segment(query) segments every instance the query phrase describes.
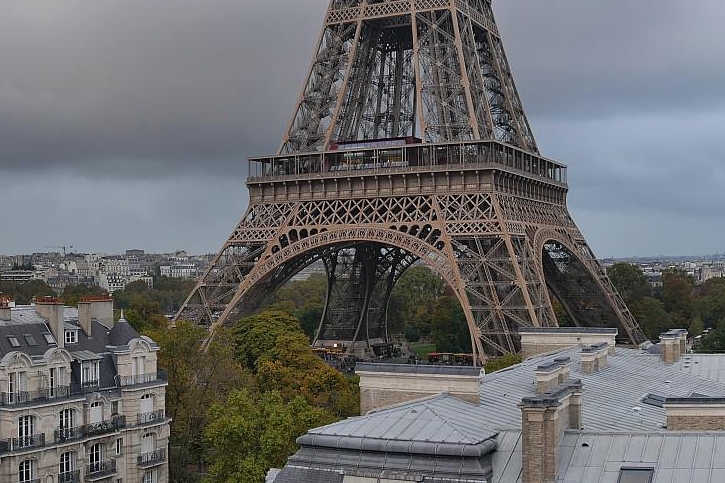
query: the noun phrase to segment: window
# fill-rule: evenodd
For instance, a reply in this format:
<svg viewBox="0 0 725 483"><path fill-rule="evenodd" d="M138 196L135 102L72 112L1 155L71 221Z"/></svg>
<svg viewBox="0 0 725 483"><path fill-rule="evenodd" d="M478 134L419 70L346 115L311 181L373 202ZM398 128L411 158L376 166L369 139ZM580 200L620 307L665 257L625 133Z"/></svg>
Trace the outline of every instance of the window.
<svg viewBox="0 0 725 483"><path fill-rule="evenodd" d="M100 423L103 418L103 406L102 402L98 401L93 401L90 406L90 424Z"/></svg>
<svg viewBox="0 0 725 483"><path fill-rule="evenodd" d="M71 451L65 452L60 455L59 472L61 475L66 473L70 473L75 470L76 462L76 453ZM59 481L64 481L61 477Z"/></svg>
<svg viewBox="0 0 725 483"><path fill-rule="evenodd" d="M101 470L102 463L105 455L105 446L101 443L97 443L92 445L89 452L89 465L92 472L96 472Z"/></svg>
<svg viewBox="0 0 725 483"><path fill-rule="evenodd" d="M19 446L23 447L32 445L32 437L35 432L35 417L30 415L26 416L21 416L18 420L18 430Z"/></svg>
<svg viewBox="0 0 725 483"><path fill-rule="evenodd" d="M33 335L29 334L24 334L24 337L28 346L36 346L38 345Z"/></svg>
<svg viewBox="0 0 725 483"><path fill-rule="evenodd" d="M145 414L153 412L154 408L153 395L151 394L143 394L140 399L140 413Z"/></svg>
<svg viewBox="0 0 725 483"><path fill-rule="evenodd" d="M118 415L119 413L119 402L117 401L112 401L111 404L111 414L114 415Z"/></svg>
<svg viewBox="0 0 725 483"><path fill-rule="evenodd" d="M657 407L662 408L666 400L666 397L654 394L648 393L640 402Z"/></svg>
<svg viewBox="0 0 725 483"><path fill-rule="evenodd" d="M25 460L20 463L18 472L19 474L19 482L22 483L30 482L35 479L36 471L36 464L35 460Z"/></svg>
<svg viewBox="0 0 725 483"><path fill-rule="evenodd" d="M153 453L155 451L156 435L153 433L147 433L142 436L141 441L141 445L140 452L143 456L143 454Z"/></svg>
<svg viewBox="0 0 725 483"><path fill-rule="evenodd" d="M654 469L650 467L622 467L620 470L619 477L616 483L650 483L652 480Z"/></svg>
<svg viewBox="0 0 725 483"><path fill-rule="evenodd" d="M74 423L74 409L64 409L59 412L59 428L62 430L68 430L74 428L75 424Z"/></svg>
<svg viewBox="0 0 725 483"><path fill-rule="evenodd" d="M146 374L146 357L144 356L132 357L132 376L140 376Z"/></svg>
<svg viewBox="0 0 725 483"><path fill-rule="evenodd" d="M44 333L43 335L45 340L48 345L51 345L56 343L56 341L54 337L51 333Z"/></svg>
<svg viewBox="0 0 725 483"><path fill-rule="evenodd" d="M63 367L51 367L49 373L49 382L50 396L53 397L67 395L67 390L65 395L58 390L60 386L66 386L66 372Z"/></svg>
<svg viewBox="0 0 725 483"><path fill-rule="evenodd" d="M99 386L99 361L86 361L82 363L82 368L81 375L82 383L84 387L95 386Z"/></svg>
<svg viewBox="0 0 725 483"><path fill-rule="evenodd" d="M18 402L24 402L26 387L26 372L22 371L9 373L8 384L9 402L13 403Z"/></svg>
<svg viewBox="0 0 725 483"><path fill-rule="evenodd" d="M78 343L78 331L76 330L66 330L64 334L65 334L65 343L68 344L74 344Z"/></svg>
<svg viewBox="0 0 725 483"><path fill-rule="evenodd" d="M116 440L115 449L116 455L122 455L123 453L123 438L119 438L117 439Z"/></svg>
<svg viewBox="0 0 725 483"><path fill-rule="evenodd" d="M151 469L144 472L143 483L157 483L157 474L156 469Z"/></svg>
<svg viewBox="0 0 725 483"><path fill-rule="evenodd" d="M12 348L16 348L20 347L20 344L18 340L15 336L7 336L8 340Z"/></svg>

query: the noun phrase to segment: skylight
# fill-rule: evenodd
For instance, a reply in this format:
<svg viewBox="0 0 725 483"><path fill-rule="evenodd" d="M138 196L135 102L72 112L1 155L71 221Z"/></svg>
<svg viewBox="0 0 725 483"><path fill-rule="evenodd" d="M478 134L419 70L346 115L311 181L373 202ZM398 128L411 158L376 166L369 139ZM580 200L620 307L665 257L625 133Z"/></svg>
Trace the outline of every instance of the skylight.
<svg viewBox="0 0 725 483"><path fill-rule="evenodd" d="M55 344L56 342L56 341L51 333L44 333L43 335L47 344Z"/></svg>
<svg viewBox="0 0 725 483"><path fill-rule="evenodd" d="M13 348L17 348L20 347L20 344L18 340L15 336L9 336L7 337L9 342Z"/></svg>
<svg viewBox="0 0 725 483"><path fill-rule="evenodd" d="M33 335L29 334L24 334L24 337L28 346L36 346L38 345Z"/></svg>
<svg viewBox="0 0 725 483"><path fill-rule="evenodd" d="M616 483L651 483L654 471L654 468L630 467L622 467L620 470L619 477Z"/></svg>
<svg viewBox="0 0 725 483"><path fill-rule="evenodd" d="M642 403L657 407L662 408L666 400L666 397L650 393L645 396L641 401Z"/></svg>

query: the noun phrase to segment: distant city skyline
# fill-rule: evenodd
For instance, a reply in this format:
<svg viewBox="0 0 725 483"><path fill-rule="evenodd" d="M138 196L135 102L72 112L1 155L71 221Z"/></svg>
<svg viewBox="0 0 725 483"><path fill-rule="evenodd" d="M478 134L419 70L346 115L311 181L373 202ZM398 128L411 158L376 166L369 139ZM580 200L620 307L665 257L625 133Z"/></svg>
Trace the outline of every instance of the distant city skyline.
<svg viewBox="0 0 725 483"><path fill-rule="evenodd" d="M182 249L199 254L217 252L246 209L246 156L275 153L300 89L327 4L324 0L230 2L223 0L183 4L169 0L96 3L66 0L57 3L17 2L4 6L0 22L0 61L0 180L3 214L0 232L0 253L10 255L47 251L47 246L73 246L81 252L122 253L131 247L162 254ZM725 36L719 22L725 15L725 4L715 0L700 0L695 9L677 0L582 2L578 0L512 0L494 2L498 23L523 103L543 155L569 165L569 209L598 257L702 255L725 252L725 146L721 141L725 118Z"/></svg>

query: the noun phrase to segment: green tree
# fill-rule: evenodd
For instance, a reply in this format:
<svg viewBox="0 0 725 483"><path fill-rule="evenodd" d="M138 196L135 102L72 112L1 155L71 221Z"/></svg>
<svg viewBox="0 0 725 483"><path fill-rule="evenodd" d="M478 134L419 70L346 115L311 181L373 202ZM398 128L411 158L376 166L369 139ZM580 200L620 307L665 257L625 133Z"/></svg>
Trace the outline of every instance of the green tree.
<svg viewBox="0 0 725 483"><path fill-rule="evenodd" d="M405 271L393 289L388 307L388 329L390 334L405 333L407 338L412 341L409 336L417 337L421 336L426 337L430 335L432 331L431 324L433 320L430 315L434 310L439 297L443 295L445 286L443 279L426 266L412 266Z"/></svg>
<svg viewBox="0 0 725 483"><path fill-rule="evenodd" d="M335 420L323 410L310 405L303 397L285 398L277 391L270 391L259 394L244 390L233 391L224 402L214 404L208 412L209 423L204 432L210 464L209 469L214 482L243 483L258 483L264 480L266 471L271 467L280 467L284 465L288 456L296 451L295 439L306 432L309 428L327 424Z"/></svg>
<svg viewBox="0 0 725 483"><path fill-rule="evenodd" d="M668 269L663 271L662 278L662 300L665 310L670 313L677 316L677 322L680 323L684 320L691 320L693 313L693 294L694 280L683 271L674 269Z"/></svg>
<svg viewBox="0 0 725 483"><path fill-rule="evenodd" d="M256 375L261 391L278 391L288 400L300 394L311 404L323 408L333 415L341 418L359 413L359 399L356 386L350 385L344 376L324 363L310 348L308 339L302 331L298 321L292 316L279 310L266 310L258 314L244 318L237 322L233 328L237 359L241 363Z"/></svg>
<svg viewBox="0 0 725 483"><path fill-rule="evenodd" d="M84 297L93 296L107 295L107 291L98 286L92 285L79 284L77 285L67 285L64 289L61 296L65 304L71 306L77 306L78 302Z"/></svg>
<svg viewBox="0 0 725 483"><path fill-rule="evenodd" d="M699 316L695 316L690 325L688 331L690 336L696 336L702 334L705 327L703 321Z"/></svg>
<svg viewBox="0 0 725 483"><path fill-rule="evenodd" d="M651 292L650 287L645 276L639 268L635 265L623 262L614 263L614 264L607 269L607 274L610 279L619 293L627 303L639 300L643 297L649 296Z"/></svg>
<svg viewBox="0 0 725 483"><path fill-rule="evenodd" d="M152 330L149 334L160 347L158 365L166 371L169 383L166 393L166 412L172 418L171 429L171 458L169 466L172 473L172 481L183 481L187 480L186 467L190 464L198 464L200 472L203 465L204 445L202 439L203 432L209 421L207 411L212 404L222 402L233 389L245 388L256 393L256 381L235 359L233 341L228 329L220 328L215 331L215 335L205 347L205 341L209 335L208 329L180 319L173 327Z"/></svg>
<svg viewBox="0 0 725 483"><path fill-rule="evenodd" d="M672 317L664 308L662 303L658 300L650 297L645 297L629 305L631 312L648 338L653 341L658 338L660 334L672 328Z"/></svg>
<svg viewBox="0 0 725 483"><path fill-rule="evenodd" d="M723 320L718 323L716 328L708 334L703 336L698 348L698 352L709 353L725 353L725 320Z"/></svg>
<svg viewBox="0 0 725 483"><path fill-rule="evenodd" d="M27 305L31 303L34 298L37 298L56 295L52 288L47 285L44 281L37 279L22 283L7 281L0 281L0 296L8 297L19 305Z"/></svg>

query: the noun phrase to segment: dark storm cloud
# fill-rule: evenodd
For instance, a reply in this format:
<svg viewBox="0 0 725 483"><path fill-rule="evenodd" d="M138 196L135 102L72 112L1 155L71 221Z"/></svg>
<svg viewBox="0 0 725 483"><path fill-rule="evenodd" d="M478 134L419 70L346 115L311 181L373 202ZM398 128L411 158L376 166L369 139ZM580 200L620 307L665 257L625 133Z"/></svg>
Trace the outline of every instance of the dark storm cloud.
<svg viewBox="0 0 725 483"><path fill-rule="evenodd" d="M124 170L165 159L169 168L182 170L197 166L200 158L219 161L220 169L237 156L276 149L305 70L315 36L303 27L318 23L320 11L308 15L305 2L269 1L137 1L93 2L64 0L55 2L4 2L0 9L0 159L3 168L26 169L55 165ZM126 166L119 166L118 159L126 159ZM304 50L304 61L297 57Z"/></svg>

